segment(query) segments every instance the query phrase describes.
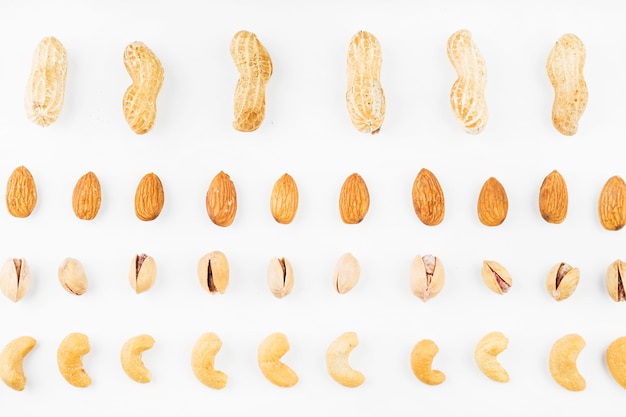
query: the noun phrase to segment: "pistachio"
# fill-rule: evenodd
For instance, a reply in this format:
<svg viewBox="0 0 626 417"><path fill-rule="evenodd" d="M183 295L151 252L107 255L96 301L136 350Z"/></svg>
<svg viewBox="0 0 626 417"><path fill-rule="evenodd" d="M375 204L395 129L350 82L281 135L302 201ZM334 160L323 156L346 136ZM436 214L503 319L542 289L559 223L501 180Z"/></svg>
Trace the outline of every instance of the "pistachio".
<svg viewBox="0 0 626 417"><path fill-rule="evenodd" d="M607 290L612 299L617 302L626 301L626 293L624 288L623 277L626 272L626 263L618 259L611 264L608 269L606 275L606 284Z"/></svg>
<svg viewBox="0 0 626 417"><path fill-rule="evenodd" d="M86 274L81 263L77 259L69 258L65 258L58 269L58 278L63 288L71 294L78 295L82 295L87 291L88 281Z"/></svg>
<svg viewBox="0 0 626 417"><path fill-rule="evenodd" d="M132 259L128 278L131 286L137 294L144 292L151 288L155 281L157 272L156 268L156 264L153 258L145 254L135 255Z"/></svg>
<svg viewBox="0 0 626 417"><path fill-rule="evenodd" d="M481 274L484 282L489 289L499 294L507 293L512 285L512 279L508 271L500 264L498 262L485 260L483 263Z"/></svg>
<svg viewBox="0 0 626 417"><path fill-rule="evenodd" d="M30 269L28 264L24 258L8 258L0 269L0 289L4 294L8 298L14 302L18 301L24 297L29 288L31 279Z"/></svg>
<svg viewBox="0 0 626 417"><path fill-rule="evenodd" d="M555 265L548 274L546 282L546 287L551 296L557 301L561 301L572 295L578 285L579 279L579 270L566 263L561 262L561 263Z"/></svg>
<svg viewBox="0 0 626 417"><path fill-rule="evenodd" d="M429 299L437 295L443 288L445 280L445 275L443 266L439 259L432 255L427 255L423 256L417 255L412 262L410 269L409 280L410 288L414 295L418 297L425 302Z"/></svg>
<svg viewBox="0 0 626 417"><path fill-rule="evenodd" d="M229 265L226 257L221 251L214 251L206 254L199 260L197 272L199 281L202 288L212 294L220 293L223 294L228 286L229 280Z"/></svg>
<svg viewBox="0 0 626 417"><path fill-rule="evenodd" d="M339 259L335 267L333 274L333 279L334 287L339 294L344 294L351 290L358 282L360 275L360 266L357 259L350 253L344 253Z"/></svg>
<svg viewBox="0 0 626 417"><path fill-rule="evenodd" d="M273 295L278 298L282 298L291 293L294 283L294 275L292 267L289 261L285 258L281 258L273 257L270 262L267 269L267 278L268 286Z"/></svg>

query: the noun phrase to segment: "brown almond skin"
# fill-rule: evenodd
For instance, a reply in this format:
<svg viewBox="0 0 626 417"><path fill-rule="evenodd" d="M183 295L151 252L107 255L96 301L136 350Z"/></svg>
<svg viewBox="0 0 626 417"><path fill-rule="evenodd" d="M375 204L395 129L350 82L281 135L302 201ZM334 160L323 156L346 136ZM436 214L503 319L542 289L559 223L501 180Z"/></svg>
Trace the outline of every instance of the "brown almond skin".
<svg viewBox="0 0 626 417"><path fill-rule="evenodd" d="M365 182L359 174L353 172L345 181L340 191L339 206L341 218L344 223L349 224L356 224L360 223L368 212L370 201L368 190Z"/></svg>
<svg viewBox="0 0 626 417"><path fill-rule="evenodd" d="M548 223L559 224L565 220L568 208L568 190L564 179L558 171L554 170L545 178L541 186L539 196L539 207L542 218Z"/></svg>
<svg viewBox="0 0 626 417"><path fill-rule="evenodd" d="M618 176L613 176L605 183L599 196L598 209L599 218L602 225L606 230L617 231L624 227L626 223L626 184L622 178Z"/></svg>
<svg viewBox="0 0 626 417"><path fill-rule="evenodd" d="M158 176L152 172L143 177L137 187L135 198L135 214L140 220L149 221L156 219L159 215L164 205L164 192L162 184Z"/></svg>
<svg viewBox="0 0 626 417"><path fill-rule="evenodd" d="M486 226L498 226L505 220L508 210L508 199L505 189L499 181L493 177L490 177L484 184L479 195L477 209L479 221Z"/></svg>
<svg viewBox="0 0 626 417"><path fill-rule="evenodd" d="M423 167L419 172L414 181L412 191L412 198L414 210L420 221L426 225L430 226L434 226L439 224L443 221L445 212L445 201L443 191L438 180L432 172Z"/></svg>
<svg viewBox="0 0 626 417"><path fill-rule="evenodd" d="M231 225L235 217L237 209L237 198L235 186L228 174L220 171L213 179L209 186L206 196L206 207L207 213L212 222L218 226L225 227Z"/></svg>
<svg viewBox="0 0 626 417"><path fill-rule="evenodd" d="M292 222L297 212L299 200L299 195L297 185L294 179L289 174L285 173L274 184L270 200L270 207L273 218L280 224L288 224Z"/></svg>
<svg viewBox="0 0 626 417"><path fill-rule="evenodd" d="M12 173L7 182L6 195L6 200L7 208L10 214L15 217L22 218L28 217L35 208L37 201L37 190L33 176L27 168L23 166L18 166Z"/></svg>
<svg viewBox="0 0 626 417"><path fill-rule="evenodd" d="M74 188L72 198L72 207L75 214L80 220L91 220L95 218L99 211L101 204L101 187L97 176L92 172L88 172L78 180Z"/></svg>

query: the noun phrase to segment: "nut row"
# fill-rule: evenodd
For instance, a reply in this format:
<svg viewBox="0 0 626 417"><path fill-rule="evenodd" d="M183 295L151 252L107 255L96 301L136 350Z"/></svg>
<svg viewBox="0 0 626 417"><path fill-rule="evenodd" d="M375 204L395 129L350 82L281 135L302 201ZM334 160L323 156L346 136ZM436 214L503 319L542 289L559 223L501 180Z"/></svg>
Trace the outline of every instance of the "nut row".
<svg viewBox="0 0 626 417"><path fill-rule="evenodd" d="M579 334L567 334L553 344L549 356L549 370L555 382L569 391L583 391L586 386L586 381L577 368L577 359L585 345L585 341ZM291 349L286 334L274 333L266 337L258 347L258 366L265 378L276 386L287 388L296 385L299 380L297 373L280 359ZM228 382L228 375L215 368L216 357L222 347L222 342L218 335L212 332L203 334L196 342L191 353L191 368L196 378L207 387L218 390L225 388ZM57 351L57 361L60 374L72 386L85 388L91 385L92 379L83 367L83 358L91 349L88 336L81 333L70 333L61 342ZM327 372L332 379L345 387L356 388L365 382L365 375L348 364L350 354L359 344L356 332L345 332L330 344L326 352ZM23 361L36 345L36 339L23 335L9 342L0 353L0 378L7 386L19 392L25 389L27 380L24 374ZM487 378L500 383L508 383L511 377L496 357L508 347L509 340L500 332L492 332L482 337L475 347L474 356L477 367ZM121 368L131 380L140 383L149 383L153 376L143 360L143 352L152 348L156 340L149 335L142 334L130 338L123 344L120 355ZM447 377L442 371L433 369L432 365L439 348L433 340L424 339L417 342L411 351L409 361L412 372L418 380L428 385L440 385ZM604 357L611 375L622 388L626 389L626 337L619 337L608 346Z"/></svg>
<svg viewBox="0 0 626 417"><path fill-rule="evenodd" d="M349 42L346 64L347 74L346 105L352 123L358 131L373 134L380 132L385 116L386 101L381 82L382 52L378 39L371 33L360 30ZM265 99L267 85L273 73L272 61L267 50L253 32L239 31L233 37L230 47L231 58L240 75L235 88L233 126L237 131L250 132L259 128L265 116ZM582 41L574 34L565 34L557 41L547 58L546 69L548 77L554 88L554 100L552 112L553 125L562 135L574 135L577 131L579 121L587 105L588 93L583 73L586 51ZM469 31L459 30L451 35L447 44L448 57L458 76L450 90L450 102L453 112L467 133L476 134L484 130L489 119L485 93L487 78L486 64ZM67 52L59 40L48 36L40 42L35 51L26 91L25 106L28 117L37 125L46 126L57 120L63 107L67 70ZM157 111L157 97L164 81L164 68L155 53L145 43L136 41L127 46L123 55L123 61L132 82L123 95L122 106L125 119L135 134L145 134L151 130L155 122Z"/></svg>
<svg viewBox="0 0 626 417"><path fill-rule="evenodd" d="M409 288L414 295L425 302L439 294L444 287L445 275L443 264L438 257L431 255L416 255L412 262L409 271ZM202 288L211 294L224 294L230 281L230 267L226 255L219 251L213 251L206 254L199 259L197 267L197 277ZM8 258L0 268L0 289L6 297L15 302L21 300L27 293L31 284L31 274L28 262L23 258ZM573 294L579 282L580 276L579 269L564 262L559 262L552 267L546 276L545 283L547 292L557 301L565 300ZM266 276L269 291L277 298L283 298L292 292L295 281L294 269L288 259L273 257L268 264ZM150 289L156 281L157 267L154 258L145 254L136 254L131 261L128 278L131 287L138 295ZM338 260L332 273L332 286L337 293L345 294L355 287L360 279L361 269L358 260L350 253L345 253ZM88 290L88 277L80 261L73 258L65 258L58 269L58 278L62 287L71 294L79 296ZM494 260L486 260L482 262L481 277L487 288L498 294L506 294L513 286L513 278L504 266ZM618 259L608 267L605 277L605 283L608 294L615 302L626 301L626 294L624 290L623 276L626 271L626 263Z"/></svg>
<svg viewBox="0 0 626 417"><path fill-rule="evenodd" d="M443 190L437 178L430 170L422 168L414 180L411 192L414 212L423 225L434 226L440 224L445 217L445 199ZM212 222L218 226L227 227L233 223L237 210L237 194L235 185L229 175L221 171L212 180L206 192L206 211ZM20 166L13 171L8 180L6 190L6 205L9 213L15 217L26 218L32 213L37 203L37 188L31 172L25 166ZM601 225L608 230L620 230L626 223L626 184L620 176L613 176L607 180L600 193L598 201L598 214ZM541 216L547 223L560 224L566 219L568 208L568 190L564 177L555 170L546 176L539 190L538 205ZM370 195L364 179L356 172L345 179L339 194L339 211L342 221L347 224L359 224L365 217L370 207ZM503 223L508 214L509 204L505 188L496 178L491 177L482 185L477 202L477 215L480 222L487 226L497 226ZM134 204L136 217L143 221L155 220L162 211L165 201L165 192L160 178L154 173L148 173L140 181L136 188ZM292 222L298 210L299 194L297 185L293 177L286 173L274 183L270 198L270 211L277 223L288 224ZM88 172L77 181L72 194L72 208L78 219L91 220L97 216L101 205L101 187L98 177L92 172Z"/></svg>

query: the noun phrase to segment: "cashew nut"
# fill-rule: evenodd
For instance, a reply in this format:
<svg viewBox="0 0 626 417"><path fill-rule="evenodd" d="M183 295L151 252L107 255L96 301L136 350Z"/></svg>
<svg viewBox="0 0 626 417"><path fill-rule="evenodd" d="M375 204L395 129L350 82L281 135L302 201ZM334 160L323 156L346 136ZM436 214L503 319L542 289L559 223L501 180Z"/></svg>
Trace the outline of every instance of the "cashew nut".
<svg viewBox="0 0 626 417"><path fill-rule="evenodd" d="M0 377L5 384L16 391L20 391L24 390L27 380L24 375L23 366L23 358L36 346L36 340L28 336L22 336L9 342L0 353Z"/></svg>
<svg viewBox="0 0 626 417"><path fill-rule="evenodd" d="M445 375L442 371L432 369L432 363L435 356L439 350L437 345L431 340L425 339L418 342L414 347L411 353L410 361L412 370L416 377L422 382L429 385L437 385L443 383L445 380Z"/></svg>
<svg viewBox="0 0 626 417"><path fill-rule="evenodd" d="M280 361L282 357L290 348L286 335L279 333L273 333L263 340L258 349L258 364L264 376L271 382L280 387L293 387L298 381L298 376L292 369Z"/></svg>
<svg viewBox="0 0 626 417"><path fill-rule="evenodd" d="M155 341L150 335L142 334L128 339L124 344L121 350L121 364L124 371L130 378L139 383L147 383L151 381L151 373L145 366L142 359L142 353L147 350L153 347Z"/></svg>
<svg viewBox="0 0 626 417"><path fill-rule="evenodd" d="M197 341L192 351L191 362L191 366L194 373L198 380L208 387L215 389L223 389L226 385L229 377L223 372L214 369L214 365L215 357L221 348L222 343L219 337L214 333L205 333Z"/></svg>
<svg viewBox="0 0 626 417"><path fill-rule="evenodd" d="M501 332L491 332L483 337L478 343L475 349L475 360L480 370L489 378L497 382L509 382L509 376L507 372L497 360L497 355L506 349L508 345L508 340Z"/></svg>
<svg viewBox="0 0 626 417"><path fill-rule="evenodd" d="M612 342L607 349L606 354L606 360L608 368L612 376L615 380L622 388L626 389L626 337L622 336Z"/></svg>
<svg viewBox="0 0 626 417"><path fill-rule="evenodd" d="M339 383L347 387L357 387L365 381L365 376L360 372L354 369L349 365L348 360L349 355L354 348L359 344L356 332L346 332L333 341L327 350L326 355L327 370L330 376Z"/></svg>
<svg viewBox="0 0 626 417"><path fill-rule="evenodd" d="M585 341L580 335L574 334L569 334L556 341L551 350L549 358L549 367L551 375L556 382L563 387L571 391L581 391L585 389L586 385L586 381L578 371L576 361L579 354L585 346Z"/></svg>
<svg viewBox="0 0 626 417"><path fill-rule="evenodd" d="M61 374L67 382L74 386L81 388L87 387L91 384L92 380L86 372L83 367L82 357L90 351L90 346L88 337L81 333L71 333L63 339L58 348L57 353L57 361L59 370Z"/></svg>

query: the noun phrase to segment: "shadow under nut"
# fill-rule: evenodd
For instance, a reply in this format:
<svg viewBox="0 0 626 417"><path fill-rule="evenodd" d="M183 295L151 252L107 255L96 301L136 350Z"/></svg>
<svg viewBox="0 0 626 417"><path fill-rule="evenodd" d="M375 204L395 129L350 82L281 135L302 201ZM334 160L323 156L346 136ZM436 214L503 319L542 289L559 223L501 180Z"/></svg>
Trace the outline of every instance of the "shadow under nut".
<svg viewBox="0 0 626 417"><path fill-rule="evenodd" d="M136 41L128 45L125 49L123 57L124 64L133 82L124 93L122 106L125 118L131 130L137 134L145 134L151 130L155 122L157 111L156 101L164 79L164 70L158 58L149 47L142 42Z"/></svg>

